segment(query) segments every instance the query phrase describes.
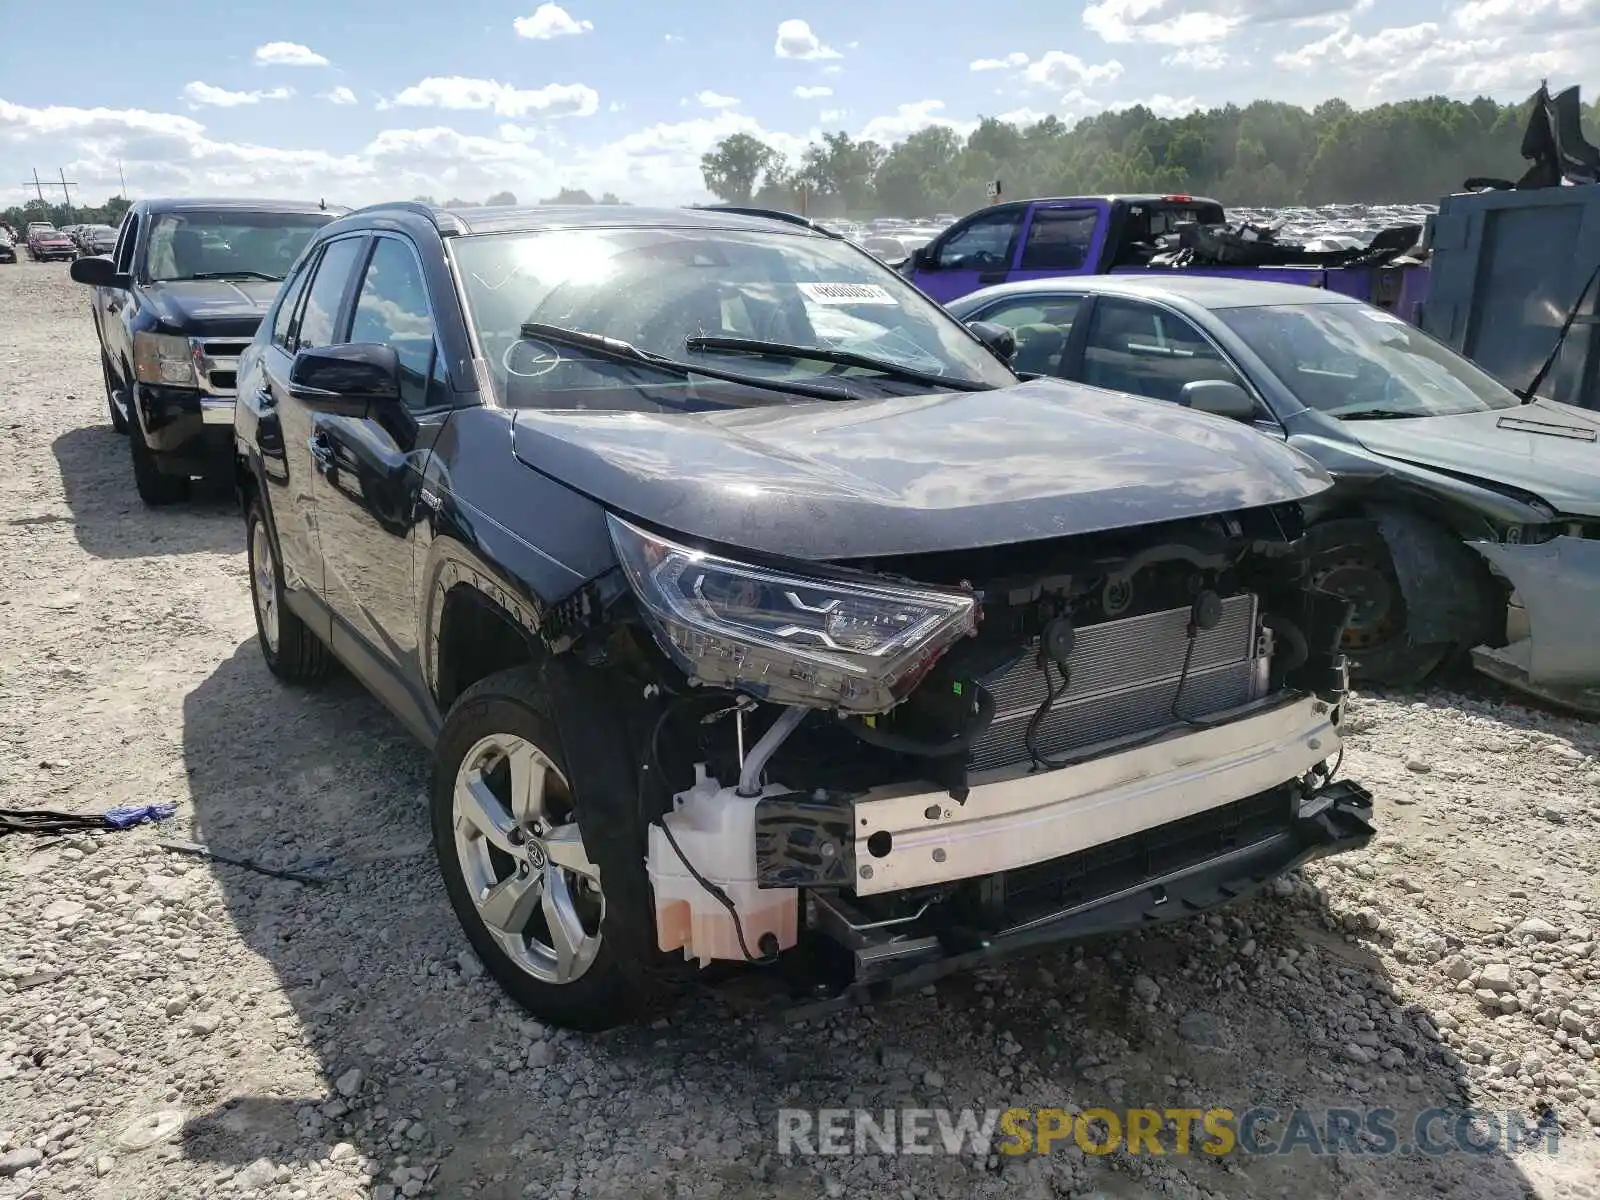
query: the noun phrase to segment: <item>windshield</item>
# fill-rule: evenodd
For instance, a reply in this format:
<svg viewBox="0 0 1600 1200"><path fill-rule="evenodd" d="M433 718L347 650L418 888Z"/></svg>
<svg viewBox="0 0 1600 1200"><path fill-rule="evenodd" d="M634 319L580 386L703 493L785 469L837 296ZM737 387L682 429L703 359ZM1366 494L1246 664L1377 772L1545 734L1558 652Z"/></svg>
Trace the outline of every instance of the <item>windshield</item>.
<svg viewBox="0 0 1600 1200"><path fill-rule="evenodd" d="M1446 346L1387 312L1362 304L1314 303L1219 310L1216 315L1239 335L1304 405L1334 417L1426 417L1488 411L1518 406L1519 398L1502 384Z"/></svg>
<svg viewBox="0 0 1600 1200"><path fill-rule="evenodd" d="M632 227L483 235L451 239L469 314L503 404L530 407L595 407L648 410L785 402L784 385L837 385L841 395L909 394L937 389L896 375L897 369L950 380L953 385L1007 387L1016 377L948 315L881 265L845 242L792 233ZM661 358L772 385L772 392L698 377L691 378L523 336L527 322L603 335ZM884 367L807 358L795 353L755 354L696 340L728 339L877 360Z"/></svg>
<svg viewBox="0 0 1600 1200"><path fill-rule="evenodd" d="M186 211L161 214L154 219L146 249L146 279L153 282L208 278L282 279L316 231L335 217L330 213L218 212Z"/></svg>

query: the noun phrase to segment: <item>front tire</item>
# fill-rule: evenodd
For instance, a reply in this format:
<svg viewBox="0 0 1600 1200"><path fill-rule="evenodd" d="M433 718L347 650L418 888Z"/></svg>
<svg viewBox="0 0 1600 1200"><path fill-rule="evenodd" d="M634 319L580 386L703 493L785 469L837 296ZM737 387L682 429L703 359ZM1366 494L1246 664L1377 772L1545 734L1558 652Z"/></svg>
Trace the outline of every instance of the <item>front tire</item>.
<svg viewBox="0 0 1600 1200"><path fill-rule="evenodd" d="M144 435L137 413L132 413L129 423L130 452L136 490L140 498L149 507L163 507L182 502L190 495L190 480L185 476L164 474L160 469Z"/></svg>
<svg viewBox="0 0 1600 1200"><path fill-rule="evenodd" d="M275 541L258 497L250 501L247 511L247 562L259 644L266 665L275 676L290 684L307 684L317 682L326 676L331 666L331 656L327 646L284 603L285 589Z"/></svg>
<svg viewBox="0 0 1600 1200"><path fill-rule="evenodd" d="M631 831L605 829L585 839L548 687L536 668L521 667L497 673L472 686L452 705L438 744L431 816L435 849L449 901L476 954L508 994L534 1016L558 1026L587 1031L605 1030L633 1019L664 995L660 979L652 973L656 934L642 855L614 851L631 843Z"/></svg>
<svg viewBox="0 0 1600 1200"><path fill-rule="evenodd" d="M102 353L102 370L108 408L112 428L116 433L126 435L129 431L129 421L118 401L118 391L106 355Z"/></svg>
<svg viewBox="0 0 1600 1200"><path fill-rule="evenodd" d="M1315 585L1352 602L1352 616L1341 639L1341 648L1350 660L1353 680L1392 686L1414 686L1425 681L1456 648L1452 643L1415 644L1410 636L1406 604L1389 548L1376 522L1362 519L1334 519L1312 527L1305 536Z"/></svg>

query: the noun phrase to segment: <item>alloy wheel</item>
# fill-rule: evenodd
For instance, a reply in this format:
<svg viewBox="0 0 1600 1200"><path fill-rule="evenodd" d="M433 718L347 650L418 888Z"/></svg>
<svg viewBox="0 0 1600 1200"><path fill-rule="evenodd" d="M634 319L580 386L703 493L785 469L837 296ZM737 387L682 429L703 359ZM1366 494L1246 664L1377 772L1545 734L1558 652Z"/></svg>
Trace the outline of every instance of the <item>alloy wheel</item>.
<svg viewBox="0 0 1600 1200"><path fill-rule="evenodd" d="M270 537L264 521L256 519L251 528L251 547L252 591L261 634L269 651L276 653L279 647L279 619L275 561Z"/></svg>
<svg viewBox="0 0 1600 1200"><path fill-rule="evenodd" d="M484 927L518 968L541 982L560 985L575 982L591 968L600 949L604 902L599 872L585 850L565 776L539 748L524 738L506 734L481 738L463 758L455 780L452 817L455 848L466 887Z"/></svg>

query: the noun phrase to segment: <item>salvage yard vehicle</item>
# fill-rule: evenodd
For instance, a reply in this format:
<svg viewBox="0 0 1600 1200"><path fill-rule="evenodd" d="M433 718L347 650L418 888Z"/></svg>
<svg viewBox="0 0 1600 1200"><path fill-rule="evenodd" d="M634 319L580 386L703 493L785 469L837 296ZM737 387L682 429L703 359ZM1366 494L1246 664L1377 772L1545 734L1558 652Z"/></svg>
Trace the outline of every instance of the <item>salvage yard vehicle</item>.
<svg viewBox="0 0 1600 1200"><path fill-rule="evenodd" d="M965 296L947 307L959 318L1003 325L1015 333L1014 368L1193 407L1237 419L1308 454L1331 472L1338 483L1308 535L1317 581L1354 603L1344 642L1356 678L1394 684L1417 684L1447 660L1470 658L1485 674L1546 699L1600 714L1600 618L1592 602L1600 578L1600 415L1536 397L1528 403L1467 360L1398 317L1346 296L1280 284L1211 277L1053 279L1002 285Z"/></svg>
<svg viewBox="0 0 1600 1200"><path fill-rule="evenodd" d="M1421 239L1423 226L1409 223L1381 231L1367 247L1331 250L1278 246L1266 230L1238 233L1225 229L1226 211L1216 200L1183 194L1110 196L1044 198L998 204L970 214L909 256L898 269L932 297L946 303L985 287L1014 282L1127 273L1160 275L1217 274L1327 289L1393 309L1409 318L1428 289L1426 266L1394 262Z"/></svg>
<svg viewBox="0 0 1600 1200"><path fill-rule="evenodd" d="M763 964L794 1014L890 995L1003 954L1196 913L1252 892L1301 861L1366 845L1373 833L1370 795L1334 774L1348 677L1338 642L1349 605L1309 583L1301 513L1331 482L1310 459L1230 421L1055 381L1022 382L1002 361L1004 330L966 328L860 248L795 217L741 210L600 207L448 210L406 202L358 210L321 230L241 358L237 468L260 653L283 681L311 683L340 660L434 753L431 830L448 897L473 948L511 996L546 1021L587 1029L616 1025L667 999L711 963Z"/></svg>
<svg viewBox="0 0 1600 1200"><path fill-rule="evenodd" d="M0 230L0 263L17 263L17 252L9 234L3 230Z"/></svg>
<svg viewBox="0 0 1600 1200"><path fill-rule="evenodd" d="M72 261L78 257L78 249L68 236L51 226L34 224L28 227L27 246L30 259L36 262L57 261Z"/></svg>
<svg viewBox="0 0 1600 1200"><path fill-rule="evenodd" d="M113 429L128 434L135 487L141 499L150 506L173 504L187 497L193 476L231 477L233 413L237 357L253 335L280 282L317 229L338 215L316 204L272 200L154 199L135 202L123 221L110 255L81 258L72 265L72 279L92 287L91 309L98 339L107 404Z"/></svg>
<svg viewBox="0 0 1600 1200"><path fill-rule="evenodd" d="M114 251L118 230L110 225L100 224L77 226L71 238L84 255L107 255Z"/></svg>

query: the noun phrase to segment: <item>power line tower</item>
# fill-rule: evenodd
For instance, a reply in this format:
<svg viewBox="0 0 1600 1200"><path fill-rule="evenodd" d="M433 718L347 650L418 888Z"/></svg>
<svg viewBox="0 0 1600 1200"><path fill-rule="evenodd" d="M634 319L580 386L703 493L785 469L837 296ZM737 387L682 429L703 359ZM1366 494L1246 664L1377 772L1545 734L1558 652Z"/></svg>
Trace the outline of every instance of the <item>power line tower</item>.
<svg viewBox="0 0 1600 1200"><path fill-rule="evenodd" d="M72 220L72 206L70 196L70 188L78 185L76 181L69 181L65 179L64 169L58 168L59 182L42 182L35 167L32 172L33 177L31 181L23 181L22 187L33 187L41 204L47 204L44 193L45 187L55 188L59 187L63 192L64 204L67 211L68 223Z"/></svg>

